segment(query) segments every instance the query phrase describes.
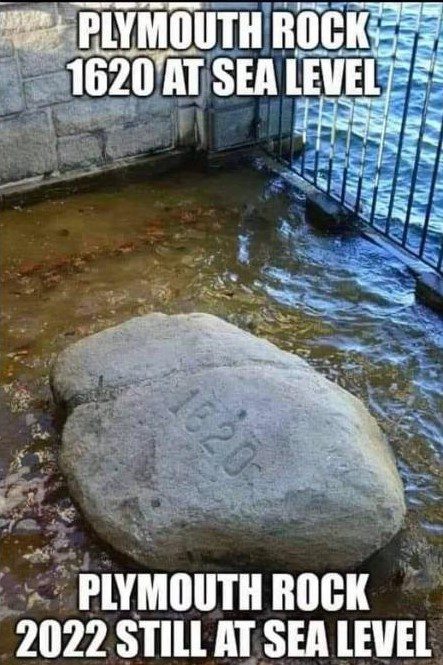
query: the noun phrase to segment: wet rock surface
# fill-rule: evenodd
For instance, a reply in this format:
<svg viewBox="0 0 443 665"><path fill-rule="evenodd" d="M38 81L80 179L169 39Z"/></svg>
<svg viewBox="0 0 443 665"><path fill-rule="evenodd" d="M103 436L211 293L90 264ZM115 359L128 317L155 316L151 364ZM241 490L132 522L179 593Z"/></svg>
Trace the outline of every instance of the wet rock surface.
<svg viewBox="0 0 443 665"><path fill-rule="evenodd" d="M320 570L354 567L388 542L401 527L405 511L402 485L392 456L374 419L359 400L318 374L305 361L208 314L169 315L153 314L137 318L86 338L66 349L56 361L51 380L55 399L70 411L64 428L60 462L72 495L97 533L119 551L152 568L167 569L237 568L241 566Z"/></svg>

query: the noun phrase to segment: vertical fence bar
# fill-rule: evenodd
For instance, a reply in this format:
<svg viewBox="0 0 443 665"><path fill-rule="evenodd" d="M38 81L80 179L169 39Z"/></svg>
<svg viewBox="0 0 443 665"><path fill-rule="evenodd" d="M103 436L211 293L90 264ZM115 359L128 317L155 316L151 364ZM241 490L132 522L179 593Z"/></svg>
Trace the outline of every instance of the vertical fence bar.
<svg viewBox="0 0 443 665"><path fill-rule="evenodd" d="M289 150L289 163L292 168L294 153L294 145L295 129L297 109L297 98L293 95L291 106L291 119L290 124L291 130ZM298 54L298 48L297 46L294 52L294 57L297 68ZM300 2L296 2L295 5L296 14L298 14L300 7Z"/></svg>
<svg viewBox="0 0 443 665"><path fill-rule="evenodd" d="M349 116L345 152L345 162L344 167L341 194L340 199L342 204L344 204L346 196L347 179L349 167L349 163L351 146L353 134L354 114L355 116L356 99L357 98L353 97L351 103L351 108ZM366 2L362 2L361 5L362 9L365 9ZM356 52L360 55L360 49Z"/></svg>
<svg viewBox="0 0 443 665"><path fill-rule="evenodd" d="M333 165L335 154L335 148L336 130L338 110L338 102L336 99L334 102L334 109L331 124L330 144L329 148L328 163L327 190L328 195L331 189L332 175Z"/></svg>
<svg viewBox="0 0 443 665"><path fill-rule="evenodd" d="M442 239L439 256L437 267L438 272L441 272L442 268L443 260L443 236Z"/></svg>
<svg viewBox="0 0 443 665"><path fill-rule="evenodd" d="M280 157L282 154L282 145L283 123L283 75L284 65L283 67L284 59L283 51L279 59L281 71L280 72L280 85L279 106L278 134L278 153Z"/></svg>
<svg viewBox="0 0 443 665"><path fill-rule="evenodd" d="M305 172L306 151L307 137L307 129L309 114L309 97L304 100L303 126L302 131L302 145L301 168L301 175L304 176Z"/></svg>
<svg viewBox="0 0 443 665"><path fill-rule="evenodd" d="M319 101L319 107L317 123L317 131L315 148L314 169L314 183L317 187L318 179L318 175L319 159L321 143L322 121L324 100L322 95Z"/></svg>
<svg viewBox="0 0 443 665"><path fill-rule="evenodd" d="M403 145L408 114L410 97L412 89L413 77L417 52L421 22L423 11L423 3L420 3L420 8L418 14L414 37L413 45L409 69L403 112L398 145L391 192L388 211L385 228L386 235L389 235L394 205L402 154Z"/></svg>
<svg viewBox="0 0 443 665"><path fill-rule="evenodd" d="M426 211L424 221L423 229L419 251L419 258L423 257L426 241L430 218L432 209L434 196L438 175L441 154L443 147L443 115L442 117L438 143L431 181ZM438 268L441 269L441 258L440 256ZM442 243L442 249L443 247L443 241Z"/></svg>
<svg viewBox="0 0 443 665"><path fill-rule="evenodd" d="M358 177L357 191L355 203L355 211L358 212L360 206L360 202L366 161L367 147L369 136L373 105L373 98L371 97L369 101L367 116L363 140L361 157L360 162L360 167ZM376 25L376 36L374 53L374 57L377 61L381 38L382 18L384 7L384 2L380 2Z"/></svg>
<svg viewBox="0 0 443 665"><path fill-rule="evenodd" d="M315 148L314 167L314 183L317 187L318 179L318 172L320 151L321 145L322 131L323 117L324 99L324 95L320 95L317 122L317 127ZM328 11L332 6L332 2L327 3ZM316 2L316 10L318 11L319 6Z"/></svg>
<svg viewBox="0 0 443 665"><path fill-rule="evenodd" d="M377 158L370 216L369 223L373 226L378 196L380 178L387 130L389 113L393 87L394 74L397 58L398 43L403 9L403 1L397 7L396 21L395 25L391 59L385 95L386 94L382 126L379 143L379 148Z"/></svg>
<svg viewBox="0 0 443 665"><path fill-rule="evenodd" d="M291 109L290 124L291 130L289 148L289 164L292 168L293 159L294 155L294 141L295 133L294 129L296 114L296 107L295 98L293 98L291 104Z"/></svg>
<svg viewBox="0 0 443 665"><path fill-rule="evenodd" d="M305 97L304 100L303 126L302 129L302 145L301 166L301 170L300 172L303 178L305 176L306 160L307 131L308 130L309 114L309 97ZM315 8L315 3L312 3L314 8Z"/></svg>
<svg viewBox="0 0 443 665"><path fill-rule="evenodd" d="M266 140L269 141L270 139L270 126L272 103L272 97L268 95L266 103L267 112L266 119ZM269 52L268 54L270 58L273 58L273 52L271 36L272 30L271 25L269 25ZM264 2L260 2L260 8L263 13L263 6ZM271 21L271 18L268 19ZM272 13L272 7L271 10Z"/></svg>
<svg viewBox="0 0 443 665"><path fill-rule="evenodd" d="M331 126L330 142L329 147L328 164L327 187L327 193L330 194L332 180L332 176L333 166L335 156L336 136L336 131L338 111L339 102L337 97L334 101L334 108ZM346 12L348 8L348 3L346 2L343 6L343 11ZM343 53L343 49L340 49L338 55L340 58Z"/></svg>
<svg viewBox="0 0 443 665"><path fill-rule="evenodd" d="M346 142L345 151L345 163L343 173L342 187L341 192L340 199L342 204L344 204L346 195L347 176L348 172L349 164L350 149L352 138L352 129L354 120L355 104L355 98L353 98L351 104L351 108L349 116Z"/></svg>
<svg viewBox="0 0 443 665"><path fill-rule="evenodd" d="M429 64L426 85L425 97L421 116L421 120L417 142L417 145L413 170L404 225L402 239L402 246L405 246L407 242L408 232L416 185L421 153L423 138L425 130L430 97L431 93L439 43L443 14L443 5L440 5L440 13L437 22L437 27L436 34L434 38L433 47ZM426 234L428 226L425 224L422 228L422 235L421 242Z"/></svg>
<svg viewBox="0 0 443 665"><path fill-rule="evenodd" d="M283 134L283 108L284 96L283 91L284 69L284 63L286 56L286 49L282 49L281 55L279 60L281 69L280 74L280 84L279 107L279 112L278 135L278 153L280 157L282 156ZM288 7L288 2L283 2L283 7L286 11Z"/></svg>

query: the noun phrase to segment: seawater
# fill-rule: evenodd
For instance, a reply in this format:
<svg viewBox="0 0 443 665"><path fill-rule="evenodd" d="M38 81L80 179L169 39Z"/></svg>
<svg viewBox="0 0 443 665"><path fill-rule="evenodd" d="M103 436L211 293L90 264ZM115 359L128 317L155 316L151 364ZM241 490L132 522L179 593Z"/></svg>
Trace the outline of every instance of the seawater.
<svg viewBox="0 0 443 665"><path fill-rule="evenodd" d="M318 165L317 176L319 185L326 188L329 175L329 157L334 115L336 115L331 190L341 196L346 166L346 200L352 203L356 200L368 114L370 119L364 163L360 212L369 218L371 212L377 163L380 148L389 73L392 60L395 26L399 6L403 4L391 98L387 113L387 124L374 222L379 229L384 230L390 203L395 165L399 146L399 137L405 105L407 86L415 36L421 5L422 11L418 42L399 170L392 214L391 232L395 238L401 239L410 194L419 133L425 108L426 88L433 46L437 37L438 19L442 10L440 2L384 2L382 11L379 44L377 49L377 20L381 3L334 3L334 7L346 4L352 9L368 9L371 13L369 28L372 44L372 56L377 57L378 81L382 88L382 95L371 100L359 98L340 98L337 103L332 99L324 99L323 103L312 99L298 101L295 122L296 131L301 133L307 111L307 148L305 156L305 169L308 176L313 177L315 172L315 152L318 147ZM443 37L440 30L436 63L429 97L410 220L411 227L406 245L416 253L420 246L421 233L428 204L431 179L437 156L438 141L443 119ZM429 233L424 255L434 266L437 261L442 243L443 227L443 210L442 163L441 157L429 223ZM326 8L327 3L316 3ZM350 149L346 159L347 144ZM369 54L361 51L362 56Z"/></svg>

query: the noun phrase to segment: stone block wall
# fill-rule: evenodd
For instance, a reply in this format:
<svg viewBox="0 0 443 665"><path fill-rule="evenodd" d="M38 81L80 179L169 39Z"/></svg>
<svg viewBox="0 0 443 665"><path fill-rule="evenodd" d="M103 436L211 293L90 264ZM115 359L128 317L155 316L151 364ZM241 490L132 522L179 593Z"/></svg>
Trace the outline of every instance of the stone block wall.
<svg viewBox="0 0 443 665"><path fill-rule="evenodd" d="M210 128L208 139L211 149L220 150L244 145L268 138L287 137L291 134L293 101L289 98L283 99L281 103L279 98L237 97L222 98L209 93L206 106ZM272 57L276 63L278 72L282 54L272 53L270 46L270 18L271 10L288 9L295 11L298 3L292 2L225 2L213 1L204 4L215 10L235 10L262 11L263 15L264 39L264 47L262 51L248 52L237 50L231 53L220 51L214 53L209 57L215 57L223 55L246 57Z"/></svg>
<svg viewBox="0 0 443 665"><path fill-rule="evenodd" d="M72 98L70 92L70 75L65 69L66 63L84 52L78 52L76 48L76 13L84 6L107 10L117 3L23 2L0 2L0 189L10 188L30 180L57 179L73 172L99 170L109 165L152 153L169 150L177 146L194 142L194 100L165 99L156 94L148 98L87 98ZM180 3L143 2L133 4L141 8L161 8L174 4L176 9ZM161 66L167 54L150 52L150 57L155 57L157 67Z"/></svg>
<svg viewBox="0 0 443 665"><path fill-rule="evenodd" d="M179 8L194 9L200 8L220 10L262 9L268 18L271 8L293 3L223 2L0 2L0 193L16 189L23 185L38 186L42 181L57 180L66 176L98 171L152 154L183 146L219 150L240 146L282 131L286 135L290 131L291 99L283 102L283 123L279 124L279 101L244 97L218 98L209 92L209 70L212 56L223 55L221 51L207 55L206 82L200 97L185 99L163 98L157 93L147 98L128 97L72 98L70 91L70 74L65 68L67 62L80 55L84 57L100 53L96 47L93 52L79 52L76 47L77 12L85 7L100 10L118 8L175 10ZM160 70L169 52L151 52L149 54ZM110 57L118 54L107 52L100 55ZM241 56L254 54L236 51Z"/></svg>

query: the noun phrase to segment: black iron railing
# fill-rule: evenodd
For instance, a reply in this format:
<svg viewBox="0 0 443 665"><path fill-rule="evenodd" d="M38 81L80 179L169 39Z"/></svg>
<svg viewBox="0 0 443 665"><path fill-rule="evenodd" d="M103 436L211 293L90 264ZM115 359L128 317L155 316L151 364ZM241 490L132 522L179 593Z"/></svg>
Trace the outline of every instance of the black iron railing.
<svg viewBox="0 0 443 665"><path fill-rule="evenodd" d="M269 106L269 115L279 112L279 137L274 143L276 154L299 175L358 215L360 219L442 275L443 251L443 178L441 160L443 140L443 2L357 3L353 2L352 10L359 8L371 11L370 28L372 52L378 63L378 82L382 88L381 97L359 98L291 98L289 146L283 118L285 100L281 97L279 105ZM288 9L314 8L320 12L341 5L344 9L352 3L304 2L289 2ZM302 139L302 152L298 156L296 136ZM284 53L283 57L303 57L303 53Z"/></svg>

